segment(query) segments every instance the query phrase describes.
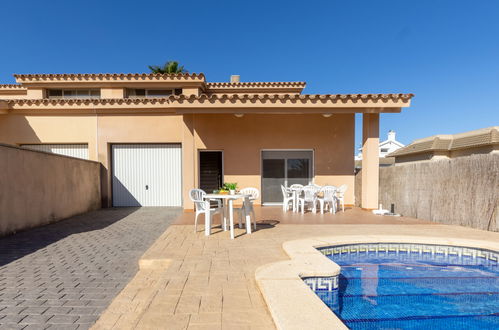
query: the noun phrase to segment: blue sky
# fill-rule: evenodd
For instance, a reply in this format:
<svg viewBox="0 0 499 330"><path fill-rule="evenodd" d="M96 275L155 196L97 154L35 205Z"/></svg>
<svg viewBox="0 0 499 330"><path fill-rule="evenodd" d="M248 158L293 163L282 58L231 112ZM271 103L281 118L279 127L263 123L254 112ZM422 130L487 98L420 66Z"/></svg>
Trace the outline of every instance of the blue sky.
<svg viewBox="0 0 499 330"><path fill-rule="evenodd" d="M499 1L388 0L270 1L154 1L54 0L48 1L26 0L22 1L3 1L0 5L1 20L0 83L13 83L12 73L147 72L147 64L160 64L169 59L181 61L190 72L204 72L209 81L228 81L230 74L241 74L241 81L307 81L306 93L387 93L410 92L416 94L412 107L400 114L381 115L381 136L383 140L389 129L397 130L397 140L407 144L415 139L439 133L455 133L499 124ZM356 145L360 143L360 130L357 129Z"/></svg>

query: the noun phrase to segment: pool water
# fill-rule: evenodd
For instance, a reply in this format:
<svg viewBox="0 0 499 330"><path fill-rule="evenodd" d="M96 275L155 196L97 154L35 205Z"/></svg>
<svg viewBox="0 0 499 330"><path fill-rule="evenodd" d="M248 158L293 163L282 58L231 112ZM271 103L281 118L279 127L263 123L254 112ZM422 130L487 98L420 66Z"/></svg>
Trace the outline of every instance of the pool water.
<svg viewBox="0 0 499 330"><path fill-rule="evenodd" d="M316 294L328 305L349 328L356 329L499 329L499 270L497 262L480 258L462 256L454 257L432 253L410 252L392 252L367 251L352 253L340 253L326 256L341 266L338 289L331 291L315 290Z"/></svg>

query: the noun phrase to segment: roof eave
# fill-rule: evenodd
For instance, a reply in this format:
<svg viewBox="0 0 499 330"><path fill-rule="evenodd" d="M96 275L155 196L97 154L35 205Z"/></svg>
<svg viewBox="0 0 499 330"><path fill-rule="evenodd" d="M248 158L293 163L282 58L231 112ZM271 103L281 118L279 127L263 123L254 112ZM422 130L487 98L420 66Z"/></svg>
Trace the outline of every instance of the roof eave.
<svg viewBox="0 0 499 330"><path fill-rule="evenodd" d="M9 107L14 110L29 110L38 111L60 109L124 109L141 111L145 108L164 109L164 111L175 111L179 113L383 113L395 113L400 112L402 108L410 106L410 94L364 95L281 95L276 94L268 95L221 95L211 96L203 94L200 96L190 95L192 96L182 95L159 99L20 99L8 101Z"/></svg>
<svg viewBox="0 0 499 330"><path fill-rule="evenodd" d="M89 73L83 73L81 74L14 74L17 83L25 85L63 83L84 83L107 82L124 82L128 83L133 82L167 82L171 81L175 82L186 81L193 81L201 83L205 83L206 81L203 73L180 74L165 74L143 73L99 73L95 74Z"/></svg>

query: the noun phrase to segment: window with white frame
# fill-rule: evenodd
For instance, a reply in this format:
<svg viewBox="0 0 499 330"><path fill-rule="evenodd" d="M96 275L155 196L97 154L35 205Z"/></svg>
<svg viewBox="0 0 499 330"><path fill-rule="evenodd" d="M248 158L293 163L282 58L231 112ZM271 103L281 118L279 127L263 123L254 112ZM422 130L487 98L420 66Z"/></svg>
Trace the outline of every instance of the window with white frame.
<svg viewBox="0 0 499 330"><path fill-rule="evenodd" d="M128 89L127 94L129 98L162 98L167 97L171 95L178 95L182 94L182 89Z"/></svg>
<svg viewBox="0 0 499 330"><path fill-rule="evenodd" d="M101 94L100 89L48 89L47 92L47 97L51 99L79 99L100 98Z"/></svg>

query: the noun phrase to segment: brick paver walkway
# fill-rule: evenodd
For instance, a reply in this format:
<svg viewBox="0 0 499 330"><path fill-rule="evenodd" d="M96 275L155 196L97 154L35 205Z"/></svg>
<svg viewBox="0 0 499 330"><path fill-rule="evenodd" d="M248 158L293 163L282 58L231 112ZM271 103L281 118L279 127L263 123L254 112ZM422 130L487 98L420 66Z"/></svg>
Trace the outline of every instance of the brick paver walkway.
<svg viewBox="0 0 499 330"><path fill-rule="evenodd" d="M74 217L64 221L26 231L0 239L0 329L88 329L135 274L138 269L138 260L147 249L164 231L175 218L181 213L180 209L159 208L123 209L105 209Z"/></svg>

